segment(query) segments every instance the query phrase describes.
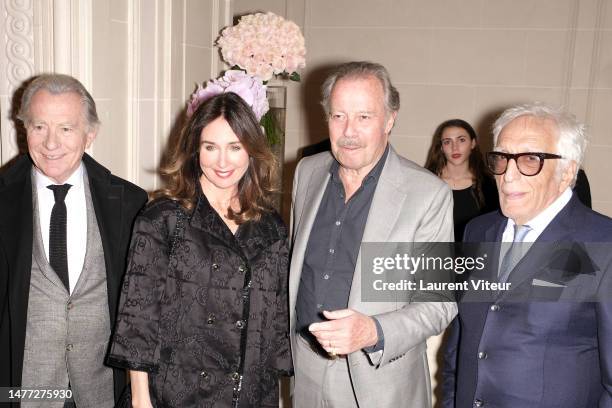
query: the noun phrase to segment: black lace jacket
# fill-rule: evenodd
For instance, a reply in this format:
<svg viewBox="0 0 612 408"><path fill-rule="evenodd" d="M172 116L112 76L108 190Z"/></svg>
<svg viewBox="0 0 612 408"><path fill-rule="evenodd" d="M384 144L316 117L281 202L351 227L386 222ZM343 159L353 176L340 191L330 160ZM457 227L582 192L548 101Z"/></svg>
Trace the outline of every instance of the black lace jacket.
<svg viewBox="0 0 612 408"><path fill-rule="evenodd" d="M196 208L189 214L171 200L162 199L151 202L135 222L126 276L122 289L118 318L108 361L111 365L148 372L151 396L155 407L278 407L278 376L291 373L291 359L289 347L287 287L288 249L286 229L278 214L267 214L260 221L243 223L234 236L201 194Z"/></svg>

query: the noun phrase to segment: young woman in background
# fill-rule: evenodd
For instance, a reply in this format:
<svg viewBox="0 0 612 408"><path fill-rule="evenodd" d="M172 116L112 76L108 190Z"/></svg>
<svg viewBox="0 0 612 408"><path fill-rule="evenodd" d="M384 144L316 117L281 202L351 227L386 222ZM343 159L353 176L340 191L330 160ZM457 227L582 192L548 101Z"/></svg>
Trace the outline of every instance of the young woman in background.
<svg viewBox="0 0 612 408"><path fill-rule="evenodd" d="M482 154L479 148L476 133L470 124L460 119L451 119L440 124L435 131L425 167L444 180L453 189L454 209L453 213L454 219L455 241L461 242L466 224L474 217L499 208L499 200L495 183L485 165Z"/></svg>

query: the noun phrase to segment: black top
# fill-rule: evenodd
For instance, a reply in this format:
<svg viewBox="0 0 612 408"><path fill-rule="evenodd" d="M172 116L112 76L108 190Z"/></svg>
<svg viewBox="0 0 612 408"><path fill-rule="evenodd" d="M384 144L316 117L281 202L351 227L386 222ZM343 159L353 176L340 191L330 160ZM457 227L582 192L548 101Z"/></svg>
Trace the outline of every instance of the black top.
<svg viewBox="0 0 612 408"><path fill-rule="evenodd" d="M484 205L480 206L474 186L464 189L458 190L453 190L453 194L454 206L453 211L455 242L461 242L466 224L472 219L482 214L499 209L499 199L497 189L494 180L489 177L485 177L482 182L482 191L484 198Z"/></svg>
<svg viewBox="0 0 612 408"><path fill-rule="evenodd" d="M389 150L388 145L385 152L377 164L364 179L360 187L346 203L344 187L338 173L339 165L335 160L330 167L331 176L325 191L312 228L306 249L296 304L297 331L307 339L311 336L307 329L311 323L325 321L321 311L343 309L347 307L353 277L361 242L373 196ZM376 346L381 347L381 334L379 331L379 342Z"/></svg>

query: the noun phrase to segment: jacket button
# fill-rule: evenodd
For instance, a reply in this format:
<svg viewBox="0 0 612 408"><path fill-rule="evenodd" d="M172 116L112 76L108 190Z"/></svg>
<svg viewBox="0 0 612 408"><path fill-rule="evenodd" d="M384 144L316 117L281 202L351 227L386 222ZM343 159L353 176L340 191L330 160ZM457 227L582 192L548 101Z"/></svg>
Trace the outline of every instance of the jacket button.
<svg viewBox="0 0 612 408"><path fill-rule="evenodd" d="M486 359L487 357L487 353L483 351L479 352L478 353L478 359Z"/></svg>
<svg viewBox="0 0 612 408"><path fill-rule="evenodd" d="M478 399L477 398L474 402L474 407L482 407L484 406L484 402L482 400Z"/></svg>
<svg viewBox="0 0 612 408"><path fill-rule="evenodd" d="M216 263L213 263L212 265L212 269L217 270L219 267L220 266Z"/></svg>
<svg viewBox="0 0 612 408"><path fill-rule="evenodd" d="M208 380L210 377L209 373L205 371L203 371L200 373L200 377L204 380Z"/></svg>
<svg viewBox="0 0 612 408"><path fill-rule="evenodd" d="M238 372L234 372L230 374L230 378L234 381L238 381L240 378L240 374Z"/></svg>
<svg viewBox="0 0 612 408"><path fill-rule="evenodd" d="M499 306L496 304L494 304L490 306L490 310L495 312L496 311L500 310L499 309Z"/></svg>
<svg viewBox="0 0 612 408"><path fill-rule="evenodd" d="M238 320L235 324L238 329L243 329L245 326L245 322L242 320Z"/></svg>
<svg viewBox="0 0 612 408"><path fill-rule="evenodd" d="M71 301L67 303L67 310L71 310L74 306L72 302Z"/></svg>
<svg viewBox="0 0 612 408"><path fill-rule="evenodd" d="M73 344L67 344L66 347L66 351L72 351L73 347Z"/></svg>
<svg viewBox="0 0 612 408"><path fill-rule="evenodd" d="M207 324L211 325L212 324L213 324L216 318L216 316L212 313L208 315Z"/></svg>

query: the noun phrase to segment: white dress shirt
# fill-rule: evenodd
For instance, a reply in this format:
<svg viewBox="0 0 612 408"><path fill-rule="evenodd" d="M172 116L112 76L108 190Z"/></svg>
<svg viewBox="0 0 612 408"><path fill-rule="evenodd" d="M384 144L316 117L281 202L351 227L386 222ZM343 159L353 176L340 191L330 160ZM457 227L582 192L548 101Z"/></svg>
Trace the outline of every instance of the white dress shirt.
<svg viewBox="0 0 612 408"><path fill-rule="evenodd" d="M570 200L573 194L571 188L568 187L560 196L537 216L525 223L530 229L525 236L522 242L530 243L534 243L548 225L564 207ZM510 218L508 218L506 226L502 236L502 242L507 244L501 244L500 251L498 268L501 268L505 256L511 246L510 244L514 241L515 222ZM523 257L530 248L531 244L519 246L519 248Z"/></svg>
<svg viewBox="0 0 612 408"><path fill-rule="evenodd" d="M79 279L84 263L87 239L87 215L84 185L84 179L85 171L82 163L64 184L68 184L72 186L68 191L65 200L67 212L67 251L70 293L72 293ZM46 187L56 183L36 169L35 177L41 233L47 260L49 260L49 232L51 212L55 201L53 191Z"/></svg>
<svg viewBox="0 0 612 408"><path fill-rule="evenodd" d="M565 206L570 200L573 194L571 188L568 187L560 196L537 216L524 224L530 226L530 230L526 235L522 242L535 242L537 239L548 225ZM506 227L502 236L502 242L513 242L514 238L514 230L515 222L510 218L508 218Z"/></svg>

